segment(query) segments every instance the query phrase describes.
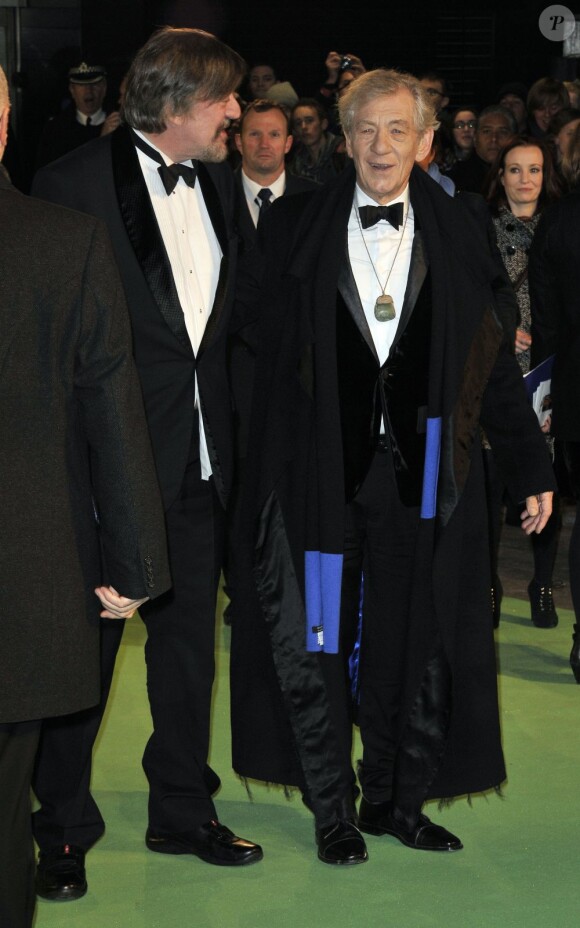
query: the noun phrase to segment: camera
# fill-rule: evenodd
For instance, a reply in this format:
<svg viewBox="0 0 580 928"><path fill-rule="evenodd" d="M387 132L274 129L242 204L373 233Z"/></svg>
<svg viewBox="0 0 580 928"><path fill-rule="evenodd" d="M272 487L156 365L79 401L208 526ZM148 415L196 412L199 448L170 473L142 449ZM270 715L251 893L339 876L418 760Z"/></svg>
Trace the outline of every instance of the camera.
<svg viewBox="0 0 580 928"><path fill-rule="evenodd" d="M339 69L341 72L350 69L353 63L353 59L348 56L342 55L340 61Z"/></svg>

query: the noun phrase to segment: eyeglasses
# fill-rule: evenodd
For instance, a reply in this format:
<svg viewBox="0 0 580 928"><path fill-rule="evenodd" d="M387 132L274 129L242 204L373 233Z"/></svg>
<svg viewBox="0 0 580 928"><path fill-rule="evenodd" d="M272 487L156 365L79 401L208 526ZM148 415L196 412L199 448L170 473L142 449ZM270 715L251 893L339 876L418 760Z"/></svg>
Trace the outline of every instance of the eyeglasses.
<svg viewBox="0 0 580 928"><path fill-rule="evenodd" d="M470 121L459 121L453 123L453 129L461 130L466 128L471 129L475 129L477 123L474 119Z"/></svg>

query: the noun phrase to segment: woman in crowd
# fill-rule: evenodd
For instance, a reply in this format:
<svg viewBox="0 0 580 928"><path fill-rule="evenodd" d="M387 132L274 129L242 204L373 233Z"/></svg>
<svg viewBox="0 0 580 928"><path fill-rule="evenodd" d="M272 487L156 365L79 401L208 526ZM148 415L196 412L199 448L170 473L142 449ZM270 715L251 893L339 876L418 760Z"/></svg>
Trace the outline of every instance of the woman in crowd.
<svg viewBox="0 0 580 928"><path fill-rule="evenodd" d="M492 214L499 251L516 293L519 315L515 344L516 355L523 374L530 370L531 322L529 290L527 276L528 253L543 208L560 196L561 188L549 146L543 140L521 136L515 138L502 149L490 173L485 194ZM559 620L554 605L551 585L559 531L559 511L555 500L554 511L544 531L539 535L530 535L534 562L534 575L528 587L532 622L538 627L554 627ZM496 628L499 621L501 597L501 582L498 577L497 566L504 489L497 478L491 449L486 447L485 453L489 500L492 571L492 604ZM549 435L546 440L552 445Z"/></svg>
<svg viewBox="0 0 580 928"><path fill-rule="evenodd" d="M455 111L450 122L450 128L453 145L454 162L467 160L473 149L475 138L475 132L477 124L477 113L473 108L461 107Z"/></svg>
<svg viewBox="0 0 580 928"><path fill-rule="evenodd" d="M543 138L547 135L550 121L560 110L571 106L568 92L563 82L551 77L544 77L536 81L530 89L527 100L528 116L528 133L535 138Z"/></svg>
<svg viewBox="0 0 580 928"><path fill-rule="evenodd" d="M560 170L565 186L566 192L572 192L580 190L580 124L578 124L575 129L574 133L568 143L565 151L562 156L560 164Z"/></svg>
<svg viewBox="0 0 580 928"><path fill-rule="evenodd" d="M576 109L571 107L565 107L556 114L550 121L548 129L548 139L553 145L557 164L560 165L563 158L566 154L571 141L577 127L580 123L580 109Z"/></svg>

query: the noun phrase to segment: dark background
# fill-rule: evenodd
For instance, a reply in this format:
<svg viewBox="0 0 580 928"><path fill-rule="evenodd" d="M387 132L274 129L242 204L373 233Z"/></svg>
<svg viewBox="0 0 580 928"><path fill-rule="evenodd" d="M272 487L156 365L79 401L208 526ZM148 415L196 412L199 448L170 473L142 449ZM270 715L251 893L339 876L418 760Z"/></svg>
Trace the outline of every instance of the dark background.
<svg viewBox="0 0 580 928"><path fill-rule="evenodd" d="M25 155L35 150L42 125L68 100L67 69L83 60L107 66L109 76L108 109L116 108L119 83L135 51L143 44L154 29L162 25L201 27L218 35L240 53L248 63L271 63L279 79L290 81L299 95L312 95L325 79L324 61L329 50L359 55L367 68L386 66L417 72L426 69L437 69L451 81L451 104L482 106L495 101L498 87L507 80L521 80L528 85L547 74L568 80L578 75L578 60L562 58L562 44L545 39L538 28L538 16L550 3L444 1L442 6L407 0L360 0L346 6L338 0L293 0L285 4L275 4L269 0L94 0L0 0L0 24L8 37L4 63L11 82L14 127Z"/></svg>

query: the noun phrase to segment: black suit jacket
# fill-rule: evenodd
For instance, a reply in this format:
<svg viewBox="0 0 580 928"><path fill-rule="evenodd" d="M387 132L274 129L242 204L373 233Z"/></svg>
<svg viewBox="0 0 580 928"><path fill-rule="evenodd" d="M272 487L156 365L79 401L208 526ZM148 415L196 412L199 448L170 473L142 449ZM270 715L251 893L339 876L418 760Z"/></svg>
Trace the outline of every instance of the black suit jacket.
<svg viewBox="0 0 580 928"><path fill-rule="evenodd" d="M532 364L536 365L550 355L555 354L552 381L552 432L558 439L580 442L580 192L567 195L546 210L541 217L531 247L528 268L532 325Z"/></svg>
<svg viewBox="0 0 580 928"><path fill-rule="evenodd" d="M128 127L121 127L111 134L77 150L40 170L33 181L33 194L100 217L107 223L128 301L133 331L134 353L140 378L159 480L166 509L174 501L180 489L193 438L195 385L193 374L197 373L204 426L216 488L222 504L226 504L233 477L233 448L231 402L225 362L226 334L231 307L238 246L233 223L233 182L231 169L225 164L199 164L198 178L223 255L215 300L198 353L194 356L166 253Z"/></svg>
<svg viewBox="0 0 580 928"><path fill-rule="evenodd" d="M0 171L0 463L0 723L66 714L89 707L99 701L99 604L93 589L105 581L130 598L160 595L170 587L162 509L138 381L132 357L130 327L121 285L105 227L92 218L24 196L11 187Z"/></svg>
<svg viewBox="0 0 580 928"><path fill-rule="evenodd" d="M243 185L242 166L240 165L234 170L235 192L235 216L237 229L243 248L243 252L247 252L258 243L258 233L249 209ZM294 195L314 190L319 186L315 181L293 175L286 170L284 196Z"/></svg>

